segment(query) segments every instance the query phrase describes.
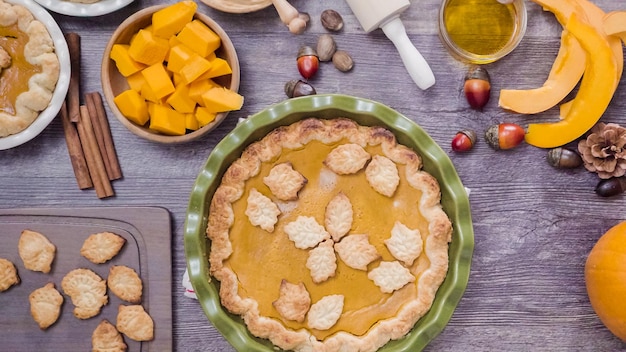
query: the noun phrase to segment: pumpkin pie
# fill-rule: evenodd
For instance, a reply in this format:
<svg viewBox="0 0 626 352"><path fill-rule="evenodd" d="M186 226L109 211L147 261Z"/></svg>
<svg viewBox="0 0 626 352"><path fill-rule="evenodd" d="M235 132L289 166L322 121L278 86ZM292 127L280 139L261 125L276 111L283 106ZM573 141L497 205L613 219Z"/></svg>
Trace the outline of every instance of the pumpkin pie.
<svg viewBox="0 0 626 352"><path fill-rule="evenodd" d="M440 204L440 190L437 180L422 169L421 157L413 150L398 143L394 135L386 128L362 126L347 118L321 119L309 118L276 129L244 150L241 156L228 167L211 201L208 217L207 235L211 242L209 258L211 275L220 281L221 304L232 313L241 316L252 334L267 339L281 349L299 351L375 351L390 341L402 338L430 308L448 269L448 249L453 226ZM275 180L284 180L285 187L281 187Z"/></svg>
<svg viewBox="0 0 626 352"><path fill-rule="evenodd" d="M0 0L0 137L16 134L28 127L49 104L58 80L60 71L60 63L55 51L54 43L44 24L34 18L33 14L23 6L11 4Z"/></svg>

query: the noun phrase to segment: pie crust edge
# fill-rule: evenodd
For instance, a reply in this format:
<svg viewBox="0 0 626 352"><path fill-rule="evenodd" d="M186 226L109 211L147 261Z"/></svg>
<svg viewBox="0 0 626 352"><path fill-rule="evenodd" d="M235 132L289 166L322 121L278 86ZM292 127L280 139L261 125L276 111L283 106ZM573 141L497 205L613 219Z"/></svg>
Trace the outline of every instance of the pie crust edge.
<svg viewBox="0 0 626 352"><path fill-rule="evenodd" d="M242 155L229 166L212 198L208 217L207 236L212 242L209 258L210 274L220 281L220 297L222 305L234 314L240 315L253 335L268 339L282 349L300 351L318 350L325 351L338 351L347 346L360 351L375 351L390 341L402 338L412 329L414 325L431 307L438 289L445 278L448 268L448 246L452 236L452 224L440 204L440 188L436 178L422 170L421 157L408 147L398 144L394 135L386 128L361 126L351 119L338 117L330 120L309 118L275 129L259 141L251 144L243 151ZM305 329L295 331L287 328L279 322L271 318L260 316L257 301L248 298L242 299L238 294L238 280L236 274L224 264L233 251L229 236L229 230L235 220L232 204L243 196L246 181L259 173L261 164L281 155L282 149L295 149L300 148L313 140L328 144L343 140L363 146L379 144L384 155L396 163L406 165L406 178L411 186L423 192L418 207L428 223L429 234L424 243L424 251L432 265L419 276L417 282L419 294L417 298L405 304L395 317L379 321L362 336L356 336L346 332L339 332L320 342Z"/></svg>

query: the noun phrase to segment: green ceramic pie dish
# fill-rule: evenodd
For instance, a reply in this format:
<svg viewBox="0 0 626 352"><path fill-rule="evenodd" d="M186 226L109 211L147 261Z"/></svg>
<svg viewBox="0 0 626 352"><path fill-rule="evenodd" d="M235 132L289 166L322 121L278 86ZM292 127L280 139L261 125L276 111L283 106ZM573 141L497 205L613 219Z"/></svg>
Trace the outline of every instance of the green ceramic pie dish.
<svg viewBox="0 0 626 352"><path fill-rule="evenodd" d="M412 148L422 156L424 170L436 177L441 187L443 208L453 223L453 237L449 249L449 269L445 280L439 289L429 312L418 321L406 338L388 343L378 351L420 351L445 328L465 290L468 280L474 243L473 227L468 197L452 163L446 154L430 137L425 131L412 121L391 108L371 100L342 95L315 95L286 100L256 114L243 121L215 147L198 176L191 193L184 229L184 239L189 277L202 307L209 320L223 335L236 350L249 352L253 351L274 352L278 349L268 340L257 338L248 331L242 319L227 312L220 303L219 292L219 282L209 276L208 255L211 243L206 236L207 216L211 199L221 180L222 175L231 163L239 157L246 146L260 139L277 127L290 124L307 117L328 118L345 117L367 126L382 126L393 132L400 143Z"/></svg>

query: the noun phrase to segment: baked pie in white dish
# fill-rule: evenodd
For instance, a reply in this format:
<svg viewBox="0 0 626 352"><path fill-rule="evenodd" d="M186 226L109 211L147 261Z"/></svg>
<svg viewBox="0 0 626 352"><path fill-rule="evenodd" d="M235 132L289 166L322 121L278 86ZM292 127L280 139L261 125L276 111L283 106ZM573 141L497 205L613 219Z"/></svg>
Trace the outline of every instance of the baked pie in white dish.
<svg viewBox="0 0 626 352"><path fill-rule="evenodd" d="M60 74L60 63L56 53L54 43L44 23L34 18L33 14L24 6L16 5L0 0L0 93L0 137L16 134L27 128L50 103Z"/></svg>

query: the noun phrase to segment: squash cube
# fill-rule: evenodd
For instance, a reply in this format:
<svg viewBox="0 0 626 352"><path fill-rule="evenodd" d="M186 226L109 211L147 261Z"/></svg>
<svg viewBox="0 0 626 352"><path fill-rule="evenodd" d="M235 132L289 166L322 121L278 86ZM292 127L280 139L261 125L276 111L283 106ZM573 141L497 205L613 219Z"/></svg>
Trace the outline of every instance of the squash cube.
<svg viewBox="0 0 626 352"><path fill-rule="evenodd" d="M144 29L140 29L131 41L128 51L131 58L138 62L148 65L152 65L158 63L162 63L165 59L169 50L169 45L168 40L154 36L149 30Z"/></svg>
<svg viewBox="0 0 626 352"><path fill-rule="evenodd" d="M211 66L209 70L199 77L197 79L204 79L217 77L225 75L232 74L232 70L230 66L227 61L221 58L215 58L212 60L210 60Z"/></svg>
<svg viewBox="0 0 626 352"><path fill-rule="evenodd" d="M185 85L178 85L174 93L169 96L166 101L173 109L180 113L193 113L196 106L196 102L191 99L188 92L189 88Z"/></svg>
<svg viewBox="0 0 626 352"><path fill-rule="evenodd" d="M111 49L110 58L115 61L118 70L122 76L127 77L141 70L147 66L138 62L131 58L129 54L129 45L123 44L114 44Z"/></svg>
<svg viewBox="0 0 626 352"><path fill-rule="evenodd" d="M191 130L194 131L199 129L200 128L198 120L196 118L194 113L187 113L189 114L185 114L185 126L187 130Z"/></svg>
<svg viewBox="0 0 626 352"><path fill-rule="evenodd" d="M147 101L153 103L161 103L162 99L158 97L157 96L156 94L149 85L149 84L145 83L142 87L140 92L139 92L141 97L145 99Z"/></svg>
<svg viewBox="0 0 626 352"><path fill-rule="evenodd" d="M212 112L207 109L203 107L198 107L196 110L195 114L195 118L196 118L200 127L202 127L210 123L215 120L216 116L216 112Z"/></svg>
<svg viewBox="0 0 626 352"><path fill-rule="evenodd" d="M176 34L188 23L192 20L197 8L197 4L192 1L182 1L166 7L154 13L152 17L153 33L155 36L167 39Z"/></svg>
<svg viewBox="0 0 626 352"><path fill-rule="evenodd" d="M186 131L185 124L185 115L178 112L167 106L158 104L153 104L150 109L150 121L149 128L167 135L184 135Z"/></svg>
<svg viewBox="0 0 626 352"><path fill-rule="evenodd" d="M127 77L126 78L127 82L130 88L138 92L141 92L143 85L147 83L141 72L137 72Z"/></svg>
<svg viewBox="0 0 626 352"><path fill-rule="evenodd" d="M173 83L162 62L159 62L148 67L141 71L148 85L154 93L157 98L160 99L175 91L175 87Z"/></svg>
<svg viewBox="0 0 626 352"><path fill-rule="evenodd" d="M146 101L141 97L137 91L129 89L114 97L114 102L122 114L131 121L138 125L143 126L149 119L148 109Z"/></svg>
<svg viewBox="0 0 626 352"><path fill-rule="evenodd" d="M204 107L212 112L222 112L234 110L239 110L243 105L244 98L237 93L224 87L215 87L201 95L204 102Z"/></svg>
<svg viewBox="0 0 626 352"><path fill-rule="evenodd" d="M189 97L199 105L204 106L204 100L202 99L202 95L209 90L214 87L218 87L217 83L210 79L198 79L188 85L189 89L188 88Z"/></svg>
<svg viewBox="0 0 626 352"><path fill-rule="evenodd" d="M211 68L211 63L207 60L200 56L196 54L191 57L179 71L178 73L182 76L183 83L188 84L192 82L206 72Z"/></svg>
<svg viewBox="0 0 626 352"><path fill-rule="evenodd" d="M212 52L216 50L221 44L221 39L217 34L201 21L197 20L192 20L191 22L187 23L177 36L177 39L203 57L207 57Z"/></svg>
<svg viewBox="0 0 626 352"><path fill-rule="evenodd" d="M180 70L191 57L196 54L184 44L179 44L172 47L169 52L167 60L167 69L172 72L178 73Z"/></svg>

